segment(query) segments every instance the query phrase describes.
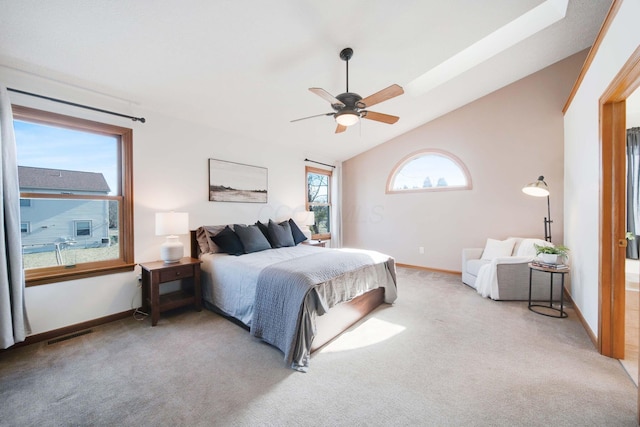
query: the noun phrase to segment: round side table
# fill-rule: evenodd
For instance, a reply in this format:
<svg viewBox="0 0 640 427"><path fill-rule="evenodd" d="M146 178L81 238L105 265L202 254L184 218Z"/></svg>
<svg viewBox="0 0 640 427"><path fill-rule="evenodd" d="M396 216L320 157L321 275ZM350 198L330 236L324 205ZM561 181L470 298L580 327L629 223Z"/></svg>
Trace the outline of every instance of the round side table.
<svg viewBox="0 0 640 427"><path fill-rule="evenodd" d="M529 290L528 309L538 314L556 318L565 318L569 316L564 310L564 291L565 275L569 273L569 268L556 268L537 265L533 263L529 263ZM534 270L543 273L549 274L550 280L550 287L549 304L533 304L531 299L532 291L532 275ZM553 306L554 275L561 275L560 305L559 309ZM553 314L544 311L551 311L559 313L557 314Z"/></svg>

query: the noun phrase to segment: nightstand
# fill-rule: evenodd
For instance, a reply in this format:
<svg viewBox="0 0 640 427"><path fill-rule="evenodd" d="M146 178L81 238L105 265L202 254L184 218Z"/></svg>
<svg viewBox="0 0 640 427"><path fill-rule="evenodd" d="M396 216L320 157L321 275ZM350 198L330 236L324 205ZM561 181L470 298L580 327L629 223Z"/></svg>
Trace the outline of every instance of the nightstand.
<svg viewBox="0 0 640 427"><path fill-rule="evenodd" d="M301 243L301 244L310 245L312 246L325 247L326 241L318 240L306 240Z"/></svg>
<svg viewBox="0 0 640 427"><path fill-rule="evenodd" d="M151 312L152 327L157 324L161 312L186 305L194 304L197 311L201 311L202 305L200 274L201 259L186 257L175 263L166 263L158 261L140 264L142 271L142 306L144 311ZM160 295L160 284L180 280L180 290Z"/></svg>

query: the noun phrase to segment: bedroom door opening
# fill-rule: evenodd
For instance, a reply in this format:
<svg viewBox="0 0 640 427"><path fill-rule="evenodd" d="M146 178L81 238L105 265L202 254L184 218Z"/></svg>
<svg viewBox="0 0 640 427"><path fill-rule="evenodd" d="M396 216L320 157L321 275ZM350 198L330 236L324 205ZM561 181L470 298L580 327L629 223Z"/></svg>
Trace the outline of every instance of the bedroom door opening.
<svg viewBox="0 0 640 427"><path fill-rule="evenodd" d="M626 236L626 100L640 85L640 45L633 53L609 85L600 99L600 154L601 163L600 173L601 177L600 198L600 255L598 348L601 354L620 359L624 359L626 289L625 284ZM638 397L638 415L640 415L640 392ZM640 327L640 319L635 323Z"/></svg>
<svg viewBox="0 0 640 427"><path fill-rule="evenodd" d="M637 260L627 259L625 263L625 331L625 339L624 356L620 361L622 365L638 387L639 360L638 358L640 338L640 301L639 282L640 262Z"/></svg>
<svg viewBox="0 0 640 427"><path fill-rule="evenodd" d="M640 341L640 289L639 285L640 271L640 262L637 258L638 237L640 233L639 220L628 222L627 231L634 236L633 240L628 241L628 246L634 246L626 250L625 271L625 300L624 355L620 362L637 386L638 382L639 361L638 356ZM625 105L626 129L640 127L640 90L636 89L626 100ZM633 196L629 197L629 184L627 180L626 185L627 198L625 209L629 209L629 203L637 203ZM629 167L629 147L626 155L628 177L633 175L628 172L635 170L634 166ZM633 187L637 189L640 184L635 178ZM631 215L627 211L627 216Z"/></svg>

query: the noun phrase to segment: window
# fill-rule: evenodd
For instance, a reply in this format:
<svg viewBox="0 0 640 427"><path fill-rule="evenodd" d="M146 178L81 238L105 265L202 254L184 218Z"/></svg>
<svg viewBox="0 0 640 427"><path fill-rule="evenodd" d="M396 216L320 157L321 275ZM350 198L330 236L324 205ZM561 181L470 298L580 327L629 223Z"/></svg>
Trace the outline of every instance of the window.
<svg viewBox="0 0 640 427"><path fill-rule="evenodd" d="M309 167L306 167L306 190L307 195L306 204L306 209L315 212L315 224L310 227L313 239L331 239L331 179L332 173L331 171Z"/></svg>
<svg viewBox="0 0 640 427"><path fill-rule="evenodd" d="M13 105L18 161L18 174L21 196L20 204L23 258L27 286L105 274L133 269L132 129L75 118ZM72 266L64 264L60 249L73 252L72 257L76 261Z"/></svg>
<svg viewBox="0 0 640 427"><path fill-rule="evenodd" d="M391 193L467 189L471 189L471 179L466 167L458 158L451 154L441 150L430 149L411 154L399 162L393 170L388 180L386 192Z"/></svg>
<svg viewBox="0 0 640 427"><path fill-rule="evenodd" d="M77 237L88 236L92 236L92 226L91 228L92 223L89 219L89 221L85 220L82 220L78 221L74 221L74 227L75 231L74 235Z"/></svg>

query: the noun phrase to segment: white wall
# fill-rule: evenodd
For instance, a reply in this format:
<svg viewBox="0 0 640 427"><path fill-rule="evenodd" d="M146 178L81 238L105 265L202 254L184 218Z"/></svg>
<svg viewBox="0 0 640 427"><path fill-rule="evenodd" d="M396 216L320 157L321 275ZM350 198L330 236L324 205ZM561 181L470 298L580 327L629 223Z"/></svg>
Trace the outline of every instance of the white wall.
<svg viewBox="0 0 640 427"><path fill-rule="evenodd" d="M637 29L640 12L640 0L624 0L573 100L564 117L565 137L565 229L566 243L572 250L572 268L571 291L573 299L592 331L598 336L598 286L599 268L598 239L600 219L599 212L599 99L632 53L640 44L640 33Z"/></svg>
<svg viewBox="0 0 640 427"><path fill-rule="evenodd" d="M12 103L133 128L135 262L153 261L159 258L159 247L165 238L154 235L154 212L172 210L189 212L191 229L203 224L250 223L260 220L287 218L304 208L304 162L305 154L250 140L201 125L174 119L145 108L133 106L101 95L63 85L0 67L0 82L5 86L147 118L145 124L11 93ZM140 291L138 284L136 272L114 274L87 279L30 287L26 289L26 304L34 335L40 333L125 311L140 305ZM208 158L227 160L268 168L269 200L267 204L208 202ZM189 236L181 236L185 247L185 256L189 254Z"/></svg>
<svg viewBox="0 0 640 427"><path fill-rule="evenodd" d="M484 247L487 238L503 239L511 236L544 237L543 219L547 214L546 199L527 196L520 189L543 174L551 190L551 216L553 220L552 236L555 243L563 243L563 122L562 109L587 53L583 51L364 153L343 163L344 210L344 245L376 249L393 255L399 263L453 271L461 271L461 249L467 247ZM468 167L473 183L473 190L396 194L385 194L386 182L395 165L408 154L430 148L445 150L456 156ZM424 247L424 254L419 253L418 247Z"/></svg>
<svg viewBox="0 0 640 427"><path fill-rule="evenodd" d="M640 127L640 90L636 89L626 100L626 128L628 129L634 127Z"/></svg>

